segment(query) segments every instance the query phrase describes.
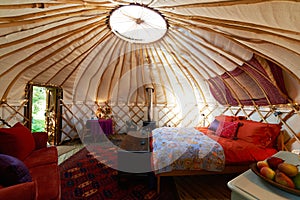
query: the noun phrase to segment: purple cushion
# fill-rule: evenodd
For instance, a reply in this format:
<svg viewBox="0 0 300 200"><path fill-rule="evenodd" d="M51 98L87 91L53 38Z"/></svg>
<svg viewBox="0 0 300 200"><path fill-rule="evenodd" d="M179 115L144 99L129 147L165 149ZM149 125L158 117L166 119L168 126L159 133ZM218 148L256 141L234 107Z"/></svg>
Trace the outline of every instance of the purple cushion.
<svg viewBox="0 0 300 200"><path fill-rule="evenodd" d="M32 179L28 169L22 161L14 157L8 155L2 154L0 154L0 185L7 187L8 186L14 185L19 183L30 182L32 181Z"/></svg>
<svg viewBox="0 0 300 200"><path fill-rule="evenodd" d="M218 128L220 122L219 121L215 119L210 125L208 128L210 130L215 132Z"/></svg>

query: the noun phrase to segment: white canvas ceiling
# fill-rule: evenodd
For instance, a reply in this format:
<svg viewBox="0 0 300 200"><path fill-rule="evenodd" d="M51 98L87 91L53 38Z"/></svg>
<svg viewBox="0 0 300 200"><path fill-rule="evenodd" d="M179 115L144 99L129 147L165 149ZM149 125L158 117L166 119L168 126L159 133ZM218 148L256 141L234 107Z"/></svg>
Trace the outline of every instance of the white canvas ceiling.
<svg viewBox="0 0 300 200"><path fill-rule="evenodd" d="M215 101L210 92L207 80L241 66L255 54L280 66L283 70L290 101L299 102L300 54L300 1L246 0L237 1L217 0L139 0L135 1L74 0L0 0L0 98L4 101L18 102L24 100L24 89L28 82L58 86L63 88L65 101L75 102L104 101L109 100L113 102L140 103L145 103L145 92L144 87L149 84L155 86L155 102L161 104L174 104L174 97L187 99L187 103L194 102L213 103ZM110 13L119 6L130 4L137 3L145 5L158 11L165 17L169 25L167 33L161 40L148 44L137 44L128 42L117 37L110 29L108 22ZM250 85L242 85L246 93L250 92Z"/></svg>

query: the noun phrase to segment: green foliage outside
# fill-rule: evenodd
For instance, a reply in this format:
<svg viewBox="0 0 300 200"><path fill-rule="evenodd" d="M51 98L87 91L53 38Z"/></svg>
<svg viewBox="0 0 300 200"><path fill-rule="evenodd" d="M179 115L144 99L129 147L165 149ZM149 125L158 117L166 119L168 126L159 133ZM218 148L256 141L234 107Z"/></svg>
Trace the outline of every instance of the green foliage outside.
<svg viewBox="0 0 300 200"><path fill-rule="evenodd" d="M38 120L33 119L32 122L32 132L44 132L45 130L45 126L44 128L45 124L45 120L37 119Z"/></svg>
<svg viewBox="0 0 300 200"><path fill-rule="evenodd" d="M33 92L32 111L32 128L31 126L32 132L41 132L45 131L45 118L46 100L46 89L47 88L34 86L33 88Z"/></svg>

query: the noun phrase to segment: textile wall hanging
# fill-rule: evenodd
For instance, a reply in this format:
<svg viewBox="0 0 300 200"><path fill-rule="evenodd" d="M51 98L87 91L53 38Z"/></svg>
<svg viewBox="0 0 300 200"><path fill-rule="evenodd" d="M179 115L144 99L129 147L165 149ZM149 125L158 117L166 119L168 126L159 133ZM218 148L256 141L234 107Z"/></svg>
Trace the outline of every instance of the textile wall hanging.
<svg viewBox="0 0 300 200"><path fill-rule="evenodd" d="M284 104L289 102L285 86L283 77L282 70L279 66L256 55L254 55L250 60L245 63L240 67L238 67L231 71L226 72L219 76L213 77L208 80L210 89L214 97L220 104L225 105L230 105L234 106L241 105L269 105Z"/></svg>

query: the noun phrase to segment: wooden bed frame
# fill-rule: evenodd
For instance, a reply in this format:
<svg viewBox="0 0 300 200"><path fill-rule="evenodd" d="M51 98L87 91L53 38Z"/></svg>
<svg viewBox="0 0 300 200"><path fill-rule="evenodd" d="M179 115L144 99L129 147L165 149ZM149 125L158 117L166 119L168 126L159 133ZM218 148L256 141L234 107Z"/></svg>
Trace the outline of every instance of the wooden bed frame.
<svg viewBox="0 0 300 200"><path fill-rule="evenodd" d="M250 164L245 164L241 165L226 165L223 171L217 171L197 170L172 170L174 171L160 173L155 175L157 180L157 192L159 195L160 191L160 181L161 177L168 176L186 176L201 175L220 174L229 174L242 173L246 171L250 168ZM277 138L277 150L279 151L286 150L285 144L288 142L283 138L285 138L284 134L286 133L284 131L280 131L280 133Z"/></svg>
<svg viewBox="0 0 300 200"><path fill-rule="evenodd" d="M220 171L221 172L202 170L174 170L170 172L166 172L158 174L156 174L157 184L157 192L159 195L160 191L160 178L164 176L184 176L201 175L220 174L227 174L242 173L248 170L249 168L249 164L245 165L231 165L225 166L224 170Z"/></svg>

